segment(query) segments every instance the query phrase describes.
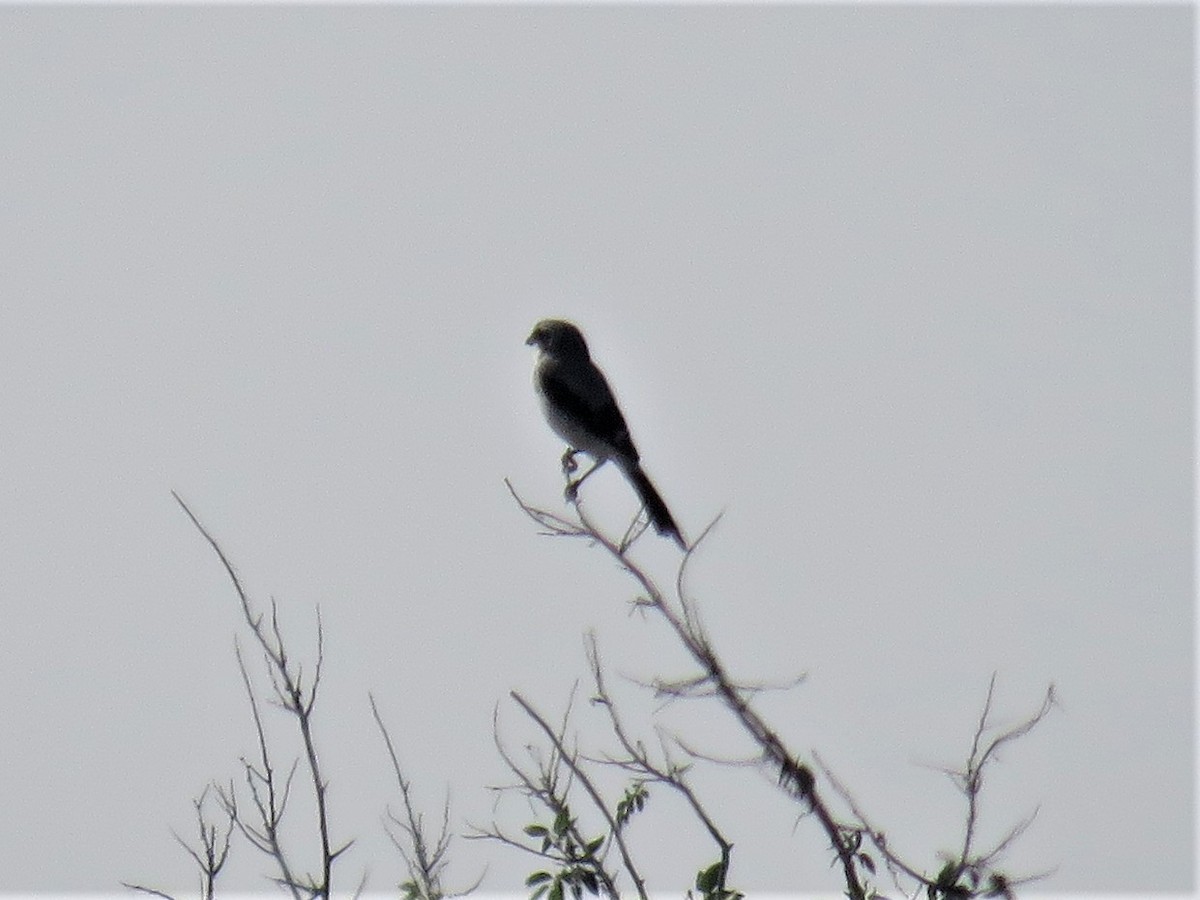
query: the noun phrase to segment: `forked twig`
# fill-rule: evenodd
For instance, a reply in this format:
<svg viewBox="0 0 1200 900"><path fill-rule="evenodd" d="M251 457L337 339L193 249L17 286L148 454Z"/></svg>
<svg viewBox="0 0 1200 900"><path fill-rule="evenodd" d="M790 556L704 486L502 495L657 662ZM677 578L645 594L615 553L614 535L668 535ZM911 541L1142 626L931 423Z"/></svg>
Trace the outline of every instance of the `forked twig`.
<svg viewBox="0 0 1200 900"><path fill-rule="evenodd" d="M319 874L299 880L288 863L279 836L279 828L291 783L291 776L280 793L271 764L262 719L239 647L237 655L258 735L261 768L244 762L247 781L260 818L260 827L255 827L238 817L239 828L259 850L272 856L280 870L280 876L274 880L288 889L296 900L303 897L326 898L330 897L333 863L353 844L349 841L334 850L329 835L328 806L326 800L327 783L322 776L312 725L313 714L320 685L324 655L323 626L317 609L317 659L311 683L306 686L302 666L294 665L288 655L275 600L271 600L269 623L264 621L263 613L256 613L237 572L223 549L176 491L172 495L198 531L216 554L236 592L244 618L264 655L278 703L297 721L315 800L321 857ZM230 812L237 809L231 794L221 798ZM260 786L267 792L265 797L258 792Z"/></svg>

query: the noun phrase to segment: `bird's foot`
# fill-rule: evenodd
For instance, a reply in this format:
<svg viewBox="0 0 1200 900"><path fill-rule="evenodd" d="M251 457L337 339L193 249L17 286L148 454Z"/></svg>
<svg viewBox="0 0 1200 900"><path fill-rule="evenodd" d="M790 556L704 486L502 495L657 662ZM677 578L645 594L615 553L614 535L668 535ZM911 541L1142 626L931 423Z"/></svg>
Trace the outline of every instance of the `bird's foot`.
<svg viewBox="0 0 1200 900"><path fill-rule="evenodd" d="M561 459L562 469L565 474L570 474L577 470L578 466L575 457L578 451L572 448L568 447Z"/></svg>
<svg viewBox="0 0 1200 900"><path fill-rule="evenodd" d="M579 485L579 481L574 481L568 480L568 481L564 490L564 497L568 503L576 503Z"/></svg>

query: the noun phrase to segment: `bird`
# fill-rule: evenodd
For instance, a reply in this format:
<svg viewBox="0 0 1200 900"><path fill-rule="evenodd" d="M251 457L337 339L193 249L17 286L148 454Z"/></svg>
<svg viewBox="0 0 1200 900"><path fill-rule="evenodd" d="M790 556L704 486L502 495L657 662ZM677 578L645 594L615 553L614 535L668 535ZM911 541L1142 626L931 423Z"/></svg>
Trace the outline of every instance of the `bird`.
<svg viewBox="0 0 1200 900"><path fill-rule="evenodd" d="M535 325L525 343L540 350L534 373L534 383L550 428L569 445L562 458L564 472L568 474L567 499L573 501L582 482L605 462L611 460L618 466L638 495L658 533L671 538L686 552L687 543L663 499L641 467L639 454L633 442L626 422L604 375L591 359L585 338L577 326L565 320L545 319ZM569 477L576 467L574 457L580 451L594 458L593 467L572 482Z"/></svg>

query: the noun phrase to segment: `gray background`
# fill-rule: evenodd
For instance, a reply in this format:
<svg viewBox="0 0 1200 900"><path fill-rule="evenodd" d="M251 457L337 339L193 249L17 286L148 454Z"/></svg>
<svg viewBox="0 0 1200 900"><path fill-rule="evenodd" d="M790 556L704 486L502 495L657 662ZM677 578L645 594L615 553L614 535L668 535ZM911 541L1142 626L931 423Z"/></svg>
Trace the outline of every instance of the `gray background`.
<svg viewBox="0 0 1200 900"><path fill-rule="evenodd" d="M559 449L532 397L525 334L545 314L578 320L617 390L649 471L690 535L725 512L690 574L707 622L735 675L772 681L807 672L805 685L761 704L793 746L819 752L910 857L931 868L955 843L962 804L936 768L962 762L991 672L998 672L997 720L1012 724L1055 682L1062 706L1040 730L1005 753L985 793L984 838L1040 807L1039 818L1008 859L1014 873L1057 867L1048 890L1187 890L1193 885L1192 320L1192 13L1189 7L932 7L0 9L0 548L0 796L5 810L0 865L5 889L112 890L121 878L178 888L193 882L168 829L191 834L190 799L211 779L230 780L255 743L232 653L238 608L215 559L169 497L179 489L221 541L259 601L277 596L296 652L309 652L316 603L327 631L327 673L317 724L338 838L358 837L340 881L385 890L402 876L378 821L393 792L365 696L375 691L422 804L435 814L449 786L455 825L529 821L519 803L494 808L486 786L507 780L492 745L492 709L513 687L556 716L584 667L580 633L594 627L612 670L643 678L689 671L659 625L627 614L632 585L584 545L539 538L502 486L507 475L531 502L560 504ZM756 770L700 771L696 780L737 845L732 881L741 888L838 890L823 837ZM714 854L674 801L659 792L629 833L654 887L681 889ZM494 846L458 841L450 880L515 892L534 862ZM747 753L716 709L673 707L668 720L709 753ZM619 530L636 507L617 472L604 472L584 492L593 514ZM264 863L235 849L230 887L263 889ZM670 578L673 548L651 534L638 552L654 573ZM500 727L516 749L530 736L514 709L501 702ZM599 749L599 712L580 702L579 733ZM652 708L624 686L631 717Z"/></svg>

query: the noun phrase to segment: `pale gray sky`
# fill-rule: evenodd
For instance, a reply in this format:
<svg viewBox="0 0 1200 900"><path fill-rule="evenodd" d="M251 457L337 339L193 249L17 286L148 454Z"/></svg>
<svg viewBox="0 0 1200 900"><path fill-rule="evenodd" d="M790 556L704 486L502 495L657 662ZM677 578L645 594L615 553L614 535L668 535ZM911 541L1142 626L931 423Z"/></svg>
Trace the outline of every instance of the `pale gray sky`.
<svg viewBox="0 0 1200 900"><path fill-rule="evenodd" d="M1047 890L1189 891L1194 883L1192 462L1193 10L1185 6L911 7L0 8L0 420L5 424L0 471L0 775L2 888L109 891L123 878L182 889L192 877L168 830L190 830L190 800L210 779L229 780L255 745L232 654L237 605L216 561L169 497L177 489L215 533L260 601L277 596L297 651L309 646L312 607L322 606L328 665L318 725L338 837L359 839L343 864L345 890L368 868L377 891L402 877L378 821L393 792L365 696L374 690L422 803L435 811L449 785L456 827L488 822L502 769L491 743L492 709L514 687L553 714L585 671L580 634L593 627L615 670L647 678L687 671L657 625L626 614L631 588L598 553L539 537L506 495L506 476L533 502L559 503L558 446L533 400L526 334L546 314L577 320L620 397L650 473L691 535L725 512L690 581L720 650L741 677L809 681L762 706L796 749L821 753L911 858L930 867L954 842L961 809L949 783L927 767L961 762L992 671L1004 722L1030 712L1053 680L1063 708L1008 753L987 786L984 828L993 835L1039 806L1038 820L1009 857L1013 872L1056 868ZM839 890L823 837L759 773L696 773L736 845L731 883L757 890ZM668 799L656 797L630 835L654 887L683 888L712 853ZM459 841L450 877L516 892L531 862L498 847ZM634 511L629 489L610 471L588 482L586 500L614 528ZM672 709L673 721L712 751L742 751L712 711ZM229 887L261 888L265 863L238 847ZM656 572L671 573L672 547L648 535L641 553ZM520 717L502 704L501 720L519 747ZM593 741L597 711L579 708L581 734Z"/></svg>

